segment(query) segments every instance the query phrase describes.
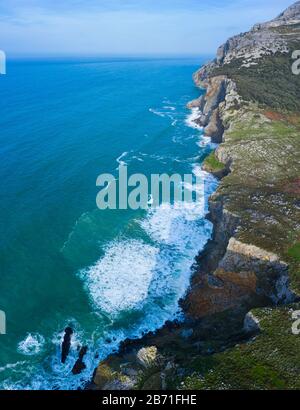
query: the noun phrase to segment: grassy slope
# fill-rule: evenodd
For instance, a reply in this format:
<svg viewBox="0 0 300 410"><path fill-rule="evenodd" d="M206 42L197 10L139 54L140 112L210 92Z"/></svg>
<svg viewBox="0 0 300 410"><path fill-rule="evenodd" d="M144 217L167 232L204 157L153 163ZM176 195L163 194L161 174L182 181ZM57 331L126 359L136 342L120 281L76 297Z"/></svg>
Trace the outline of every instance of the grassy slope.
<svg viewBox="0 0 300 410"><path fill-rule="evenodd" d="M205 158L203 165L206 171L209 172L216 172L220 171L224 169L224 164L219 161L218 160L215 155L215 153L214 151L210 153L210 155Z"/></svg>
<svg viewBox="0 0 300 410"><path fill-rule="evenodd" d="M289 264L292 287L295 291L300 292L300 231L299 227L300 215L300 77L292 74L291 69L292 59L285 54L261 59L258 65L241 69L239 60L215 71L214 75L225 74L236 82L239 94L249 103L238 112L231 112L226 120L231 125L226 134L225 150L230 150L236 158L234 171L222 181L219 194L224 196L231 210L241 215L244 223L239 235L240 239L277 253ZM292 334L292 311L300 309L299 303L289 307L258 309L254 312L261 322L261 332L257 337L248 342L219 353L207 356L199 355L192 358L186 365L190 373L181 384L181 388L208 389L300 389L300 336ZM206 161L213 167L220 166L213 153ZM300 44L294 44L294 49L300 49Z"/></svg>
<svg viewBox="0 0 300 410"><path fill-rule="evenodd" d="M227 135L225 146L232 151L239 159L233 172L223 180L218 193L225 196L231 210L241 216L244 222L241 230L238 234L239 239L279 254L283 260L289 263L291 286L296 292L300 293L300 238L299 223L300 217L298 183L292 184L299 176L300 131L299 126L285 117L279 120L277 114L274 120L265 119L264 110L254 106L246 108L244 116L234 123ZM196 354L187 362L181 364L191 374L183 380L177 382L177 387L189 389L300 389L300 336L292 334L292 311L300 309L299 303L287 307L260 309L255 310L255 315L260 319L261 330L258 336L247 343L243 343L223 352L205 356Z"/></svg>
<svg viewBox="0 0 300 410"><path fill-rule="evenodd" d="M276 110L280 110L298 112L300 111L300 75L294 75L291 68L294 61L292 58L292 53L286 54L278 54L274 56L267 56L260 59L258 64L247 68L241 66L241 60L234 60L229 64L215 70L211 75L226 75L235 81L237 85L239 94L247 101L255 102L272 108ZM287 27L281 27L273 29L287 38L290 50L300 50L300 26L296 25Z"/></svg>
<svg viewBox="0 0 300 410"><path fill-rule="evenodd" d="M300 232L299 228L300 214L299 202L300 196L300 164L300 121L295 115L285 115L259 108L255 104L251 104L239 111L231 121L231 126L226 135L226 141L222 148L225 152L230 151L234 159L234 168L231 174L223 180L219 190L219 194L225 196L229 209L241 216L243 223L238 235L239 239L280 255L282 259L291 263L291 267L297 262L293 256L298 250L297 244L300 240ZM291 269L294 289L300 293L300 286L299 265L295 269ZM295 249L292 255L290 249Z"/></svg>
<svg viewBox="0 0 300 410"><path fill-rule="evenodd" d="M273 309L259 309L254 311L255 315L260 319L261 333L248 342L237 346L227 351L210 356L200 356L191 362L190 371L195 373L185 379L182 388L191 389L300 389L300 337L293 334L291 329L293 324L292 311L300 309L300 305L295 304L292 308L284 307Z"/></svg>

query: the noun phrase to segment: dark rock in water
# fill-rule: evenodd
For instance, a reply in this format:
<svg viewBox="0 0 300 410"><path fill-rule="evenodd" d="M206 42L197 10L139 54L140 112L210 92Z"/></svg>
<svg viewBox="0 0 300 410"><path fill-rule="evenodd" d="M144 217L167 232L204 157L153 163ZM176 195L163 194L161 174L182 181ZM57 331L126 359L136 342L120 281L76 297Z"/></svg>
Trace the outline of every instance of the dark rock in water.
<svg viewBox="0 0 300 410"><path fill-rule="evenodd" d="M85 362L84 364L83 359L86 354L88 349L87 346L85 346L80 349L79 356L72 370L72 373L75 375L80 374L86 367Z"/></svg>
<svg viewBox="0 0 300 410"><path fill-rule="evenodd" d="M125 340L120 343L120 350L128 351L126 350L132 347L136 344L136 340L131 340L133 339L126 338Z"/></svg>
<svg viewBox="0 0 300 410"><path fill-rule="evenodd" d="M170 331L177 329L180 327L180 322L176 319L173 321L169 321L171 320L166 321L164 327Z"/></svg>
<svg viewBox="0 0 300 410"><path fill-rule="evenodd" d="M73 333L73 331L71 327L67 327L65 330L65 333L64 338L62 344L61 362L64 363L65 363L66 360L70 350L71 342L71 337Z"/></svg>

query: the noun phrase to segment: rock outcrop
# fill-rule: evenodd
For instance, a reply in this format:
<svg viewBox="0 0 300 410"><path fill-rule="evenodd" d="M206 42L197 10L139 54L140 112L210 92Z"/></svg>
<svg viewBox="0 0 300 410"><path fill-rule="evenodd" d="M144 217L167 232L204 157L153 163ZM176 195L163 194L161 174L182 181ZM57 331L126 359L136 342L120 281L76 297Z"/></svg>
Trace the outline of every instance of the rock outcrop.
<svg viewBox="0 0 300 410"><path fill-rule="evenodd" d="M72 372L75 375L80 374L86 367L86 366L83 360L84 360L84 356L85 356L88 350L88 346L84 346L80 349L79 353L78 358L73 367Z"/></svg>
<svg viewBox="0 0 300 410"><path fill-rule="evenodd" d="M257 318L250 310L245 317L244 322L244 330L248 333L256 333L260 331L260 323L258 318Z"/></svg>
<svg viewBox="0 0 300 410"><path fill-rule="evenodd" d="M256 26L253 27L258 30L262 27L272 28L273 27L288 26L295 25L300 23L300 1L298 1L289 7L276 18L267 23L254 25Z"/></svg>
<svg viewBox="0 0 300 410"><path fill-rule="evenodd" d="M265 56L271 56L277 53L286 54L291 51L291 38L293 34L299 34L300 14L300 2L297 2L275 19L269 22L261 24L257 24L248 32L237 35L229 39L218 49L216 59L194 74L194 79L197 84L202 85L205 80L216 67L229 64L235 60L242 67L249 67L258 63L258 60ZM287 25L289 29L287 32Z"/></svg>
<svg viewBox="0 0 300 410"><path fill-rule="evenodd" d="M157 353L158 355L157 348L154 346L150 346L152 347L144 348L140 349L137 354L137 358L140 364L146 368L148 368L154 366L157 361Z"/></svg>
<svg viewBox="0 0 300 410"><path fill-rule="evenodd" d="M70 350L71 344L71 339L73 332L72 328L71 327L67 327L65 330L65 332L62 344L61 351L61 362L64 363L65 363L66 360Z"/></svg>
<svg viewBox="0 0 300 410"><path fill-rule="evenodd" d="M238 77L240 68L247 69L246 61L256 61L258 79L260 74L260 67L266 56L285 55L290 51L287 36L288 31L291 26L290 38L296 40L300 38L294 31L294 26L300 23L300 2L297 2L278 17L271 22L255 26L250 32L230 38L218 51L217 58L195 73L194 78L197 85L207 90L206 95L200 98L198 123L205 127L206 134L212 137L213 142L222 142L215 153L215 162L224 163L224 169L232 173L221 184L217 192L210 200L210 218L214 225L214 234L212 240L198 258L198 267L189 293L184 304L187 314L194 318L198 319L214 313L242 306L251 307L275 303L286 303L293 300L294 295L289 289L290 280L288 270L288 264L283 260L285 243L283 239L275 246L272 234L278 237L289 234L284 215L280 216L280 204L285 203L289 211L290 219L288 223L297 238L299 232L297 199L283 193L278 186L282 179L296 178L300 171L297 165L291 171L289 155L277 153L277 141L284 137L282 144L287 143L298 153L300 148L297 136L297 127L293 129L288 123L284 126L284 117L280 117L281 123L270 121L270 116L266 116L263 110L247 100L247 95L240 94L237 83L226 75L226 66L230 64L235 67L235 72ZM259 226L265 226L265 232L261 233ZM215 173L223 173L218 168ZM228 225L228 215L232 221ZM281 170L285 162L285 171ZM291 73L291 80L295 80ZM205 169L209 169L206 163Z"/></svg>

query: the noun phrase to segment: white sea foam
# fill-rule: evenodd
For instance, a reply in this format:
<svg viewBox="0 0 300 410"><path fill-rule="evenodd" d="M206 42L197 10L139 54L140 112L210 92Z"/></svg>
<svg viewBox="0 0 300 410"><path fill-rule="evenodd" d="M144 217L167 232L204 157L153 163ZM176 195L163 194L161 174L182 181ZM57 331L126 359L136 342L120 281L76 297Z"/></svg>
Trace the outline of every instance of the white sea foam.
<svg viewBox="0 0 300 410"><path fill-rule="evenodd" d="M203 171L200 164L194 164L193 167L193 172L192 170L193 174L197 177L201 177L202 178L207 174L206 171Z"/></svg>
<svg viewBox="0 0 300 410"><path fill-rule="evenodd" d="M181 204L170 205L165 204L148 212L145 218L139 221L140 226L149 237L152 244L141 240L131 239L121 239L108 244L105 254L96 264L85 271L80 273L96 310L104 311L111 319L126 311L138 310L141 314L140 318L129 322L127 327L120 327L106 330L102 338L93 342L94 350L88 352L85 361L87 368L77 379L72 379L72 388L92 372L94 367L94 351L99 349L101 360L116 351L121 341L127 338L139 338L145 333L160 328L167 320L180 319L182 314L178 306L178 300L183 297L189 285L192 265L197 251L203 247L211 233L211 223L203 219L204 214L203 203L197 204L193 203L188 206ZM106 337L111 340L108 345L105 341Z"/></svg>
<svg viewBox="0 0 300 410"><path fill-rule="evenodd" d="M125 151L125 152L122 153L116 160L116 161L119 165L119 166L123 165L127 165L127 163L121 159L125 158L128 154L129 153Z"/></svg>
<svg viewBox="0 0 300 410"><path fill-rule="evenodd" d="M128 240L126 241L114 242L110 244L104 256L93 266L81 273L84 278L91 297L95 305L103 311L113 315L120 313L121 311L134 308L146 299L155 266L158 249L137 240Z"/></svg>
<svg viewBox="0 0 300 410"><path fill-rule="evenodd" d="M18 368L23 366L26 362L24 361L20 361L15 363L10 363L4 366L0 367L0 372L3 372L7 370L18 369Z"/></svg>
<svg viewBox="0 0 300 410"><path fill-rule="evenodd" d="M193 167L193 171L192 171L194 175L202 180L204 185L203 187L204 189L204 197L207 198L215 191L218 185L218 180L211 174L203 170L199 164L194 164ZM204 205L205 213L208 213L208 200L204 201Z"/></svg>
<svg viewBox="0 0 300 410"><path fill-rule="evenodd" d="M188 208L185 204L177 205L168 205L164 204L158 208L150 211L146 218L140 222L143 228L160 249L160 253L157 257L156 270L154 274L149 292L150 297L155 301L155 297L159 296L165 299L169 298L169 304L163 308L168 312L169 317L156 306L156 312L152 313L153 317L157 321L161 321L161 326L164 322L164 320L173 319L181 313L178 307L178 300L183 297L189 285L191 270L195 255L205 244L211 233L211 223L203 219L199 220L203 214L203 207L196 204L189 204ZM146 323L152 324L152 320L150 317Z"/></svg>
<svg viewBox="0 0 300 410"><path fill-rule="evenodd" d="M166 160L170 160L171 158L168 156L161 155L155 154L150 154L141 152L137 153L145 158L149 158L162 163L165 164L166 164Z"/></svg>
<svg viewBox="0 0 300 410"><path fill-rule="evenodd" d="M163 113L159 111L152 108L150 108L149 111L154 114L161 117L165 117L166 115Z"/></svg>
<svg viewBox="0 0 300 410"><path fill-rule="evenodd" d="M83 332L81 331L79 323L73 318L69 318L69 319L65 321L64 325L60 328L63 329L59 331L55 333L54 333L51 341L53 345L60 347L65 334L65 330L63 330L67 327L70 327L76 331L72 334L71 341L71 349L72 349L76 350L81 344L83 337Z"/></svg>
<svg viewBox="0 0 300 410"><path fill-rule="evenodd" d="M201 138L197 143L197 145L201 148L202 148L210 144L211 144L211 138L206 136L201 136Z"/></svg>
<svg viewBox="0 0 300 410"><path fill-rule="evenodd" d="M41 352L42 349L45 343L45 340L43 336L38 333L28 333L24 340L21 341L18 345L18 352L25 355L35 355Z"/></svg>
<svg viewBox="0 0 300 410"><path fill-rule="evenodd" d="M186 124L190 127L196 129L202 130L204 128L200 126L194 121L199 117L200 112L198 108L192 108L191 113L191 114L187 116L186 120Z"/></svg>
<svg viewBox="0 0 300 410"><path fill-rule="evenodd" d="M141 225L145 231L149 234L151 238L157 242L174 246L178 249L184 250L195 246L193 252L197 251L199 236L206 236L206 233L200 231L196 221L202 216L204 216L204 200L197 203L178 203L173 205L167 204L162 204L160 207L149 212L148 217L141 221Z"/></svg>
<svg viewBox="0 0 300 410"><path fill-rule="evenodd" d="M210 189L210 193L211 193L215 190L218 183L217 179L211 174L208 172L203 170L201 165L199 164L193 164L192 173L196 176L201 180L203 181L204 185L204 186L209 185ZM209 196L209 193L208 195L205 196Z"/></svg>
<svg viewBox="0 0 300 410"><path fill-rule="evenodd" d="M144 159L139 157L135 155L133 157L132 155L132 160L134 160L134 159L140 162L144 162Z"/></svg>
<svg viewBox="0 0 300 410"><path fill-rule="evenodd" d="M76 389L91 377L95 364L95 352L99 353L96 363L116 351L121 341L127 338L140 338L145 332L157 330L168 320L180 318L182 314L178 306L178 300L183 297L190 283L191 269L196 254L205 244L211 234L212 224L203 218L208 209L204 196L199 202L186 205L163 205L148 212L145 218L140 221L140 226L150 241L125 238L110 242L104 250L105 254L97 263L80 273L96 313L100 316L105 312L109 324L99 338L99 332L85 338L78 323L72 341L71 352L64 366L60 362L60 346L63 335L61 332L55 335L53 342L56 347L56 354L51 357L50 365L51 371L37 371L25 388L36 389ZM203 183L198 189L205 193L205 198L215 189L216 181L211 175L202 171L200 165L195 164L193 168L194 175L202 177ZM78 376L66 377L70 372L78 356L78 344L90 346L88 352L84 359L87 368ZM18 345L24 351L39 351L45 342L36 335L27 335L26 339ZM112 325L123 312L129 313L133 310L140 314L118 327ZM192 121L200 113L195 110L186 122L191 128L202 129ZM117 160L118 164L124 163L124 158L129 153L125 152ZM150 154L138 153L141 158L152 157ZM155 156L156 160L162 161L163 157ZM24 388L21 386L12 384L13 388ZM29 350L28 345L37 346ZM155 115L165 116L161 112ZM111 339L108 344L105 339ZM8 379L6 386L10 386Z"/></svg>

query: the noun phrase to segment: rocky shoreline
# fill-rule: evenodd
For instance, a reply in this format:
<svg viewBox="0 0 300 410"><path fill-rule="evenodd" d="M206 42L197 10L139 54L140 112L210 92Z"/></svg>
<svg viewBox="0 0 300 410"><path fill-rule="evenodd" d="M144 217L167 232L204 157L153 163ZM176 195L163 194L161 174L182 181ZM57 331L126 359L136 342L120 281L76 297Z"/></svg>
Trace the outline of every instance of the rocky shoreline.
<svg viewBox="0 0 300 410"><path fill-rule="evenodd" d="M290 101L271 101L268 89L273 94L276 83L270 72L267 89L261 86L260 79L265 68L277 64L277 73L289 60L293 47L300 43L300 2L297 2L277 18L268 23L257 25L249 32L232 38L219 48L216 59L195 73L194 80L198 87L206 88L206 94L187 106L199 110L199 116L196 121L219 147L205 161L203 167L221 180L219 187L209 200L209 218L214 226L213 236L196 260L191 286L184 300L180 302L186 318L183 323L168 323L154 334L149 334L139 341L124 341L119 352L100 363L88 388L97 389L151 389L186 388L275 388L279 385L289 389L299 385L300 358L298 354L292 363L288 353L283 356L284 344L299 351L299 339L290 339L290 323L289 312L298 308L300 290L299 271L299 256L297 252L300 235L300 199L299 194L300 122L297 110L291 110ZM282 356L277 363L273 358L275 331L269 323L276 323L287 339L278 341L277 348ZM299 79L289 73L291 86L297 88ZM232 366L234 362L242 374L237 376ZM285 317L286 322L278 325L278 315ZM224 373L231 381L223 382ZM243 349L244 355L241 360L239 349Z"/></svg>

